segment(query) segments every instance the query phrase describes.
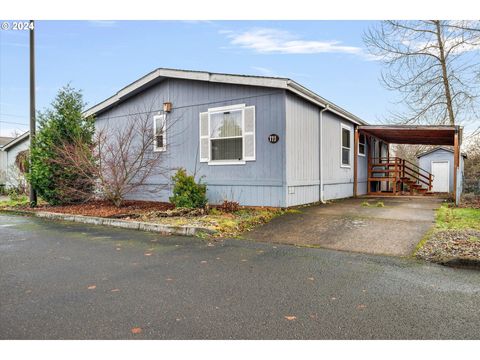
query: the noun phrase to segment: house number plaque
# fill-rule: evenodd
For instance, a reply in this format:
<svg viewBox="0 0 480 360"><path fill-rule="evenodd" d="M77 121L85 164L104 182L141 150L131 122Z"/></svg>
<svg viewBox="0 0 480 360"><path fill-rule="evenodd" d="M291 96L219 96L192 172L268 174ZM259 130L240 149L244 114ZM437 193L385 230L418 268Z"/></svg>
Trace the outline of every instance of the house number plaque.
<svg viewBox="0 0 480 360"><path fill-rule="evenodd" d="M279 136L276 134L272 134L268 136L268 141L273 144L277 143L279 140Z"/></svg>

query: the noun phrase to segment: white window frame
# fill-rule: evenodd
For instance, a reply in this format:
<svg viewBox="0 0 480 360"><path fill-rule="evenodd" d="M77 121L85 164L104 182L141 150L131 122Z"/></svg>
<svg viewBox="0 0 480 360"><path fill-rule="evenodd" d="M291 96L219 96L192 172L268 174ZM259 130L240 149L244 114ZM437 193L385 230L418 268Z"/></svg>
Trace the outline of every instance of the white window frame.
<svg viewBox="0 0 480 360"><path fill-rule="evenodd" d="M167 135L166 126L166 115L164 114L158 114L160 115L155 115L153 118L153 128L154 140L153 145L154 149L152 150L155 152L162 152L166 151L166 143L167 145L166 138L166 133ZM164 129L163 130L163 146L161 147L157 146L157 127L156 129L157 120L161 118L163 118Z"/></svg>
<svg viewBox="0 0 480 360"><path fill-rule="evenodd" d="M341 124L340 131L340 167L345 168L351 168L352 156L351 157L352 149L352 137L351 139L352 133L352 128L344 124ZM348 148L343 146L343 129L348 130L349 132L349 139L350 147ZM349 163L347 164L343 164L343 150L344 148L349 150Z"/></svg>
<svg viewBox="0 0 480 360"><path fill-rule="evenodd" d="M244 159L245 137L245 128L244 124L245 120L245 104L238 104L234 105L212 108L208 109L208 145L208 150L209 158L208 165L243 165L247 163ZM212 160L211 145L212 140L219 139L219 138L211 138L211 115L219 113L223 113L227 111L238 111L241 110L242 121L241 119L242 133L242 160ZM223 139L234 138L239 138L239 136L235 137L220 138Z"/></svg>
<svg viewBox="0 0 480 360"><path fill-rule="evenodd" d="M366 155L366 135L364 134L360 134L359 135L358 151L358 155L361 156L365 157ZM360 151L360 145L363 145L364 151L362 154ZM363 135L364 139L364 140L363 144L360 140L360 139L362 135Z"/></svg>

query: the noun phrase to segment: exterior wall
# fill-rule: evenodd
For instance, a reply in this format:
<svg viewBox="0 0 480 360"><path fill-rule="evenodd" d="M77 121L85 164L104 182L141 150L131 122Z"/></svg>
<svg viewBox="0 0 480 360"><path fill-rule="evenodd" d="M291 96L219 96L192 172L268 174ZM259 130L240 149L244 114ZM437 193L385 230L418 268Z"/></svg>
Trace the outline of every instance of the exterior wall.
<svg viewBox="0 0 480 360"><path fill-rule="evenodd" d="M162 108L163 102L170 101L173 105L173 111L167 115L167 149L163 154L162 167L170 169L184 167L189 174L196 174L196 180L200 179L207 184L207 194L210 204L221 203L224 199L238 201L241 205L259 206L257 205L286 207L284 186L285 170L285 90L277 89L176 79L167 79L97 116L96 128L124 126L129 118L125 115L140 112L146 107L157 110ZM199 114L211 108L244 103L247 106L255 106L256 124L255 140L256 144L256 160L247 162L243 165L211 165L199 162ZM166 201L171 194L170 178L174 169L164 174L157 174L151 177L145 187L139 190L132 198L149 200ZM269 134L278 134L281 140L275 144L268 143ZM162 191L152 191L162 186Z"/></svg>
<svg viewBox="0 0 480 360"><path fill-rule="evenodd" d="M327 111L323 113L323 127L322 142L323 160L322 171L324 172L323 179L323 183L324 199L326 200L350 197L353 196L353 180L354 176L353 169L353 161L354 151L353 147L354 141L354 125L351 123ZM350 167L341 167L341 124L350 128L350 142L352 146L350 154ZM366 179L365 174L362 172L362 179ZM362 160L362 166L358 166L363 168L365 162ZM364 170L366 174L366 166Z"/></svg>
<svg viewBox="0 0 480 360"><path fill-rule="evenodd" d="M453 193L454 169L454 153L441 149L440 149L425 155L419 158L419 167L431 173L431 161L449 161L449 191ZM458 181L460 192L461 194L463 182L464 160L463 156L460 156L460 160L459 167L460 168Z"/></svg>
<svg viewBox="0 0 480 360"><path fill-rule="evenodd" d="M19 181L25 181L23 176L19 172L17 167L15 163L16 157L21 151L28 150L29 145L28 136L26 139L10 148L6 151L5 150L6 156L6 188L16 187L19 185Z"/></svg>
<svg viewBox="0 0 480 360"><path fill-rule="evenodd" d="M367 188L368 166L368 159L367 157L369 149L367 142L365 145L365 156L363 156L359 154L358 157L358 171L357 176L358 174L357 181L357 194L359 195L363 195L367 194Z"/></svg>
<svg viewBox="0 0 480 360"><path fill-rule="evenodd" d="M0 185L4 185L6 181L6 177L7 161L7 153L4 151L0 150Z"/></svg>
<svg viewBox="0 0 480 360"><path fill-rule="evenodd" d="M320 200L320 150L319 152L320 130L319 126L320 120L320 108L295 95L287 93L286 100L286 183L286 206L292 206L316 202Z"/></svg>

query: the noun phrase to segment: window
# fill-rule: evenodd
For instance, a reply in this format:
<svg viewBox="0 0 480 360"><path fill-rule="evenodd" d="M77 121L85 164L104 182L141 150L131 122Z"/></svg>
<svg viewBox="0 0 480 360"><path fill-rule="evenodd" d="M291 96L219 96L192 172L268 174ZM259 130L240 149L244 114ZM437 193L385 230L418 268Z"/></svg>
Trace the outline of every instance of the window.
<svg viewBox="0 0 480 360"><path fill-rule="evenodd" d="M166 120L165 115L157 115L155 116L154 117L154 151L165 151L166 149Z"/></svg>
<svg viewBox="0 0 480 360"><path fill-rule="evenodd" d="M226 165L245 164L246 161L255 161L255 110L253 106L247 107L243 104L210 109L209 108L208 112L200 113L200 162L207 162L211 165Z"/></svg>
<svg viewBox="0 0 480 360"><path fill-rule="evenodd" d="M235 161L243 161L243 133L242 129L243 117L243 109L236 110L211 113L209 118L210 124L210 147L211 151L210 158L213 161L226 161L230 160Z"/></svg>
<svg viewBox="0 0 480 360"><path fill-rule="evenodd" d="M358 154L362 156L365 156L366 144L366 138L364 134L359 134Z"/></svg>
<svg viewBox="0 0 480 360"><path fill-rule="evenodd" d="M341 166L344 167L350 167L350 161L351 141L351 135L350 137L351 132L350 128L344 125L341 125Z"/></svg>

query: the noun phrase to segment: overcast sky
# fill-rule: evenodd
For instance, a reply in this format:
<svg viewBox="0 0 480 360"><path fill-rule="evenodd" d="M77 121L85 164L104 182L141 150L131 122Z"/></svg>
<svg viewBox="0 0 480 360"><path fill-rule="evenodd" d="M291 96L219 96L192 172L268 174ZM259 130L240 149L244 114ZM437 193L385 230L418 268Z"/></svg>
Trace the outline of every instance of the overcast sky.
<svg viewBox="0 0 480 360"><path fill-rule="evenodd" d="M388 110L396 110L395 95L384 89L378 81L382 65L366 53L362 39L363 32L374 22L362 21L111 21L37 21L36 26L36 83L37 109L41 110L49 105L59 88L68 83L83 91L85 101L91 106L107 98L126 85L158 67L162 67L230 73L288 77L371 123L378 123L388 117ZM13 130L23 131L27 129L29 108L28 31L0 31L0 135L10 135Z"/></svg>

